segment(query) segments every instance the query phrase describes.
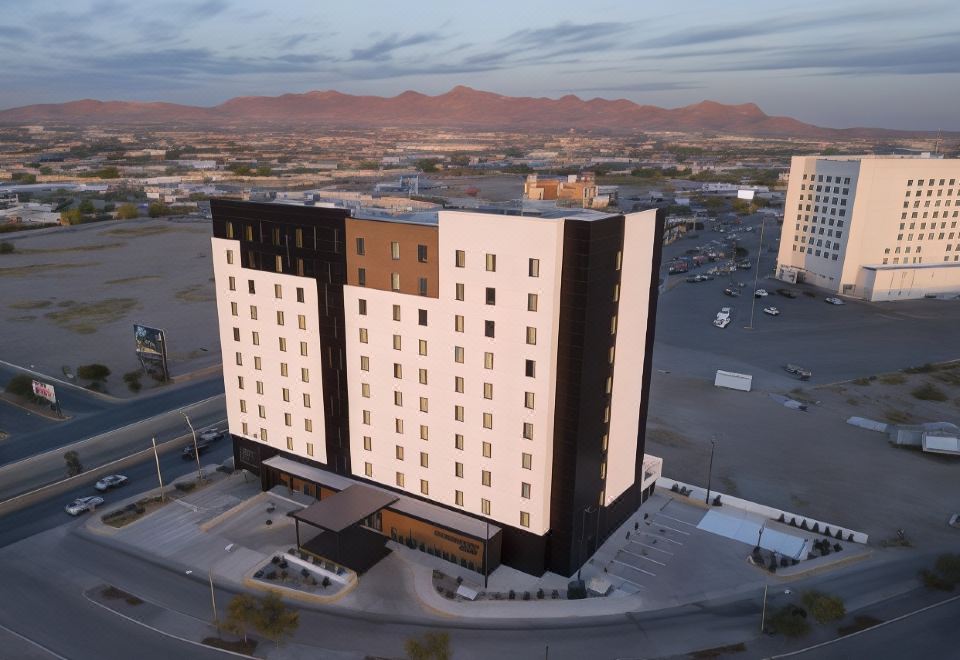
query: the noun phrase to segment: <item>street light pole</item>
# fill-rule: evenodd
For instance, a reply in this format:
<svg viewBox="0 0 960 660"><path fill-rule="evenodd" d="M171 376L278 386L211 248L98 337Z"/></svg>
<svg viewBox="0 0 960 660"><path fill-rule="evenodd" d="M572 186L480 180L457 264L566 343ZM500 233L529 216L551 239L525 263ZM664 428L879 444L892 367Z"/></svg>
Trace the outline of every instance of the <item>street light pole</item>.
<svg viewBox="0 0 960 660"><path fill-rule="evenodd" d="M159 457L157 452L156 441L155 435L152 439L152 444L155 457L158 478L160 489L160 493L161 501L164 501L165 497L164 493L164 489L160 467Z"/></svg>
<svg viewBox="0 0 960 660"><path fill-rule="evenodd" d="M765 616L767 597L768 588L768 584L765 584L763 599L762 611L760 631L763 632L765 627Z"/></svg>
<svg viewBox="0 0 960 660"><path fill-rule="evenodd" d="M191 431L193 439L195 457L198 471L198 480L203 481L203 475L200 462L198 445L196 432L187 414L184 410L180 411Z"/></svg>
<svg viewBox="0 0 960 660"><path fill-rule="evenodd" d="M218 638L221 634L220 626L215 597L215 594L211 571L208 570L208 578L210 587L211 599L214 623L217 629Z"/></svg>
<svg viewBox="0 0 960 660"><path fill-rule="evenodd" d="M711 450L709 466L708 471L708 483L706 495L705 503L709 505L710 501L710 496L712 481L712 468L714 456L715 447L716 443L714 438L711 438Z"/></svg>
<svg viewBox="0 0 960 660"><path fill-rule="evenodd" d="M761 226L757 256L757 263L755 273L754 293L751 307L750 324L747 329L753 329L753 324L755 311L756 299L757 299L756 292L758 284L758 280L760 267L760 260L762 252L763 242L763 236L765 224L765 215L761 219Z"/></svg>

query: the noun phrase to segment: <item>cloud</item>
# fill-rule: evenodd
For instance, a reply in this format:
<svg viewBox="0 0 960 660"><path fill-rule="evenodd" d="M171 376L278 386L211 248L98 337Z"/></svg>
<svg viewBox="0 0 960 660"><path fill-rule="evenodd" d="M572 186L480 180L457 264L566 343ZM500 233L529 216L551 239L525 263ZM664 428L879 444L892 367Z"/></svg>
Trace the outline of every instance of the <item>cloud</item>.
<svg viewBox="0 0 960 660"><path fill-rule="evenodd" d="M610 38L614 35L633 29L629 23L603 22L576 24L565 21L550 27L518 30L499 41L506 44L522 44L532 47L538 47L545 43L565 43L591 41L600 38Z"/></svg>
<svg viewBox="0 0 960 660"><path fill-rule="evenodd" d="M210 18L219 15L228 9L229 5L225 0L207 0L198 4L191 4L186 6L186 15L196 18Z"/></svg>
<svg viewBox="0 0 960 660"><path fill-rule="evenodd" d="M418 33L402 38L396 34L392 34L380 39L367 47L352 50L351 61L366 61L381 62L391 59L394 52L407 47L445 39L440 33L432 32Z"/></svg>

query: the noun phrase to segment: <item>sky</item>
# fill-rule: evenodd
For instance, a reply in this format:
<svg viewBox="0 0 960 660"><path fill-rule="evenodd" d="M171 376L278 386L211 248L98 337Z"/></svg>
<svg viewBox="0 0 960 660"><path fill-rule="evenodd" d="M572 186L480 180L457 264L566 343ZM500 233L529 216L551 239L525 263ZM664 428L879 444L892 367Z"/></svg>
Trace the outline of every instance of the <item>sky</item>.
<svg viewBox="0 0 960 660"><path fill-rule="evenodd" d="M786 2L747 0L689 0L665 3L648 0L512 1L488 0L465 3L436 0L380 1L254 0L0 0L0 108L80 99L162 101L210 106L236 96L270 95L332 89L347 93L392 96L410 89L434 96L459 84L511 96L617 98L674 108L708 99L726 103L756 102L765 112L830 127L869 126L892 128L960 131L960 1L846 0Z"/></svg>

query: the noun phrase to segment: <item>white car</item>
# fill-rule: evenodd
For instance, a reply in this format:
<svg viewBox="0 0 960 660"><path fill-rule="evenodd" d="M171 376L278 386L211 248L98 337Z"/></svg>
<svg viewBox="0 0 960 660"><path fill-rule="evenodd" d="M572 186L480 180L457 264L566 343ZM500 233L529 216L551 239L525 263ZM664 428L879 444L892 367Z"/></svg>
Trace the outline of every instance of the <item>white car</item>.
<svg viewBox="0 0 960 660"><path fill-rule="evenodd" d="M767 291L766 290L761 288L762 289L757 289L754 294L757 298L767 297L769 295Z"/></svg>
<svg viewBox="0 0 960 660"><path fill-rule="evenodd" d="M205 442L212 442L219 439L222 436L223 432L218 429L209 429L205 430L198 434L198 440Z"/></svg>
<svg viewBox="0 0 960 660"><path fill-rule="evenodd" d="M98 481L95 485L96 490L103 492L113 488L123 486L128 482L128 478L124 475L114 474L105 477Z"/></svg>
<svg viewBox="0 0 960 660"><path fill-rule="evenodd" d="M76 516L87 511L91 511L104 502L103 498L99 496L89 496L79 498L66 506L65 511L72 516Z"/></svg>
<svg viewBox="0 0 960 660"><path fill-rule="evenodd" d="M842 305L846 304L840 299L835 297L827 297L829 298L825 298L825 302L832 305Z"/></svg>
<svg viewBox="0 0 960 660"><path fill-rule="evenodd" d="M715 326L722 329L726 327L730 324L731 320L729 316L723 317L718 317L712 322Z"/></svg>
<svg viewBox="0 0 960 660"><path fill-rule="evenodd" d="M772 306L763 308L763 312L767 314L772 316L776 316L780 314L779 308Z"/></svg>

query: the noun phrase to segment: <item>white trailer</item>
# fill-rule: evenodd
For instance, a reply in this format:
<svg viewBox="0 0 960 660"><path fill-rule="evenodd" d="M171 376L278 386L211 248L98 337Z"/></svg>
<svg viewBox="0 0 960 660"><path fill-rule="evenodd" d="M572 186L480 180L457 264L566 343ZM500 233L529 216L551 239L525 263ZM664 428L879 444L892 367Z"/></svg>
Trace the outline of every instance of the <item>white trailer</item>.
<svg viewBox="0 0 960 660"><path fill-rule="evenodd" d="M714 386L719 387L724 387L747 392L751 391L752 385L752 375L730 372L717 369Z"/></svg>

